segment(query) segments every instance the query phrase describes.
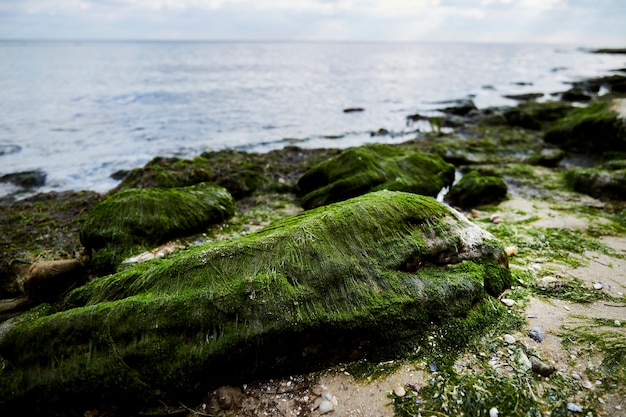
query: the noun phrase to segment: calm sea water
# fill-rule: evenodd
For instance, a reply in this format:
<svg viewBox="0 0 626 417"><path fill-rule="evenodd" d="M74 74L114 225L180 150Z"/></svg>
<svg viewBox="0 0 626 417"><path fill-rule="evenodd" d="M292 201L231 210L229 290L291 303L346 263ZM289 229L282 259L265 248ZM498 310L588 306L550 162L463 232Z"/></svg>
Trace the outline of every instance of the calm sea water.
<svg viewBox="0 0 626 417"><path fill-rule="evenodd" d="M463 44L360 43L241 43L219 42L0 42L0 174L40 169L47 173L47 182L41 191L79 189L106 191L117 183L108 176L115 171L141 166L156 155L192 157L204 151L231 148L263 152L293 143L305 147L345 147L372 141L397 142L409 139L415 126L406 126L406 116L443 107L439 102L472 96L479 107L514 103L502 97L506 94L564 91L568 81L607 74L609 70L626 66L624 56L590 54L574 46ZM382 128L404 135L371 138L370 133ZM343 113L348 107L363 107L363 113ZM10 186L2 185L0 195L13 191Z"/></svg>

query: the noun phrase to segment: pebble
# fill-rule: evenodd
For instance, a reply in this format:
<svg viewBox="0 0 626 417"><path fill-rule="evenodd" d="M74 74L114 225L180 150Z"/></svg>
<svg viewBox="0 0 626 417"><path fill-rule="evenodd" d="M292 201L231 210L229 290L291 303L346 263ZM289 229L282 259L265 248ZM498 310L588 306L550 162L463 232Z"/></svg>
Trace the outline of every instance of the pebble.
<svg viewBox="0 0 626 417"><path fill-rule="evenodd" d="M334 410L334 405L332 401L326 399L322 401L321 401L319 405L318 410L320 414L324 414Z"/></svg>
<svg viewBox="0 0 626 417"><path fill-rule="evenodd" d="M594 283L593 287L597 290L601 290L603 288L603 284L600 282L596 282L598 283Z"/></svg>
<svg viewBox="0 0 626 417"><path fill-rule="evenodd" d="M505 253L506 251L507 256L511 257L512 256L517 255L518 251L517 247L513 246L510 246L505 248Z"/></svg>
<svg viewBox="0 0 626 417"><path fill-rule="evenodd" d="M492 214L490 217L491 222L494 224L498 224L502 222L502 220L499 214Z"/></svg>
<svg viewBox="0 0 626 417"><path fill-rule="evenodd" d="M535 326L530 329L528 333L529 337L538 342L542 342L544 338L542 330L538 327Z"/></svg>
<svg viewBox="0 0 626 417"><path fill-rule="evenodd" d="M573 379L579 381L583 380L582 379L582 378L579 374L575 373L573 373L572 376Z"/></svg>
<svg viewBox="0 0 626 417"><path fill-rule="evenodd" d="M554 373L556 369L551 365L544 362L533 356L532 355L530 359L532 366L532 370L542 376L548 377Z"/></svg>
<svg viewBox="0 0 626 417"><path fill-rule="evenodd" d="M593 388L593 384L590 381L586 380L582 382L582 387L586 389L591 389Z"/></svg>
<svg viewBox="0 0 626 417"><path fill-rule="evenodd" d="M619 320L615 320L614 323L615 326L617 327L621 327L621 322Z"/></svg>
<svg viewBox="0 0 626 417"><path fill-rule="evenodd" d="M567 409L570 411L578 413L582 413L583 409L578 405L574 403L568 403L567 405Z"/></svg>
<svg viewBox="0 0 626 417"><path fill-rule="evenodd" d="M496 407L492 407L489 411L489 417L498 417L499 413L497 408Z"/></svg>
<svg viewBox="0 0 626 417"><path fill-rule="evenodd" d="M516 341L515 337L511 335L507 334L506 333L503 337L505 343L511 345L509 344L514 344Z"/></svg>
<svg viewBox="0 0 626 417"><path fill-rule="evenodd" d="M393 391L395 395L399 397L403 397L406 393L406 392L405 388L401 386L397 386Z"/></svg>
<svg viewBox="0 0 626 417"><path fill-rule="evenodd" d="M501 298L501 302L508 307L510 307L514 305L515 304L515 300L509 299L507 298L503 298L502 300Z"/></svg>

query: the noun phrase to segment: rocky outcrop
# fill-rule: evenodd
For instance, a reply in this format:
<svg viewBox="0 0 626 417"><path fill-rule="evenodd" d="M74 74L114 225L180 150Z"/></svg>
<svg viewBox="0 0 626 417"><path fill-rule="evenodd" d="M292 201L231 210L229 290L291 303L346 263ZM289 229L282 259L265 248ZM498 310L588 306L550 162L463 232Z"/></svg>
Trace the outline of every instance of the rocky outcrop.
<svg viewBox="0 0 626 417"><path fill-rule="evenodd" d="M463 208L470 208L486 204L497 203L505 199L508 189L502 178L494 176L487 176L481 175L477 172L473 171L463 176L456 184L454 184L444 198L448 201Z"/></svg>
<svg viewBox="0 0 626 417"><path fill-rule="evenodd" d="M37 170L35 171L28 171L9 174L4 175L0 177L0 183L11 183L17 186L25 188L35 188L43 186L45 183L46 177L47 175L43 171Z"/></svg>
<svg viewBox="0 0 626 417"><path fill-rule="evenodd" d="M298 184L302 197L301 202L304 209L309 209L354 197L371 191L386 190L405 191L435 197L443 187L451 185L454 179L454 166L445 162L439 155L418 152L387 145L366 145L348 149L340 154L313 167L300 178Z"/></svg>
<svg viewBox="0 0 626 417"><path fill-rule="evenodd" d="M556 121L550 129L546 132L544 140L563 149L576 152L599 154L608 151L626 151L626 122L616 112L611 109L611 104L607 102L594 102L587 107L574 109L565 117Z"/></svg>
<svg viewBox="0 0 626 417"><path fill-rule="evenodd" d="M609 162L599 167L591 168L577 168L569 170L565 175L567 181L570 187L574 190L602 200L626 200L626 160L619 160Z"/></svg>
<svg viewBox="0 0 626 417"><path fill-rule="evenodd" d="M510 285L507 258L500 243L459 214L431 198L408 193L381 191L288 217L253 234L229 241L206 244L184 251L169 259L157 259L94 281L70 293L59 313L42 312L37 320L25 320L13 327L0 340L0 415L15 409L25 415L82 412L88 408L111 403L128 413L153 401L180 403L191 395L203 395L212 387L241 382L242 378L320 367L344 359L374 353L388 356L399 344L417 341L432 324L463 317L488 294L497 295Z"/></svg>

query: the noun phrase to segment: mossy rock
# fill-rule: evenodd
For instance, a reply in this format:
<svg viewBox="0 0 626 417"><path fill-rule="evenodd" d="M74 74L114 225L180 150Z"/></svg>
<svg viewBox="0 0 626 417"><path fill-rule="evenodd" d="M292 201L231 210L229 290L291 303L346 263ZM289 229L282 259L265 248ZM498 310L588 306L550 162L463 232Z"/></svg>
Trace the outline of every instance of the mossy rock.
<svg viewBox="0 0 626 417"><path fill-rule="evenodd" d="M177 188L158 188L126 189L118 192L99 203L89 212L80 231L80 241L88 250L106 248L106 258L126 256L128 251L133 245L151 246L162 243L172 238L188 235L200 231L209 225L219 223L234 215L234 200L226 189L210 183L201 183L193 186ZM114 260L109 260L113 266Z"/></svg>
<svg viewBox="0 0 626 417"><path fill-rule="evenodd" d="M498 295L512 283L503 247L497 240L453 210L431 198L408 193L381 191L288 217L250 235L233 240L201 245L166 259L157 259L94 281L68 294L61 312L16 324L0 341L0 356L5 364L0 371L0 415L15 409L28 416L43 411L47 415L75 412L81 415L85 409L113 404L140 408L158 401L174 404L200 398L211 388L226 384L241 383L250 378L316 369L356 356L373 358L398 355L401 346L414 350L419 342L429 343L425 334L435 324L464 318L487 294Z"/></svg>
<svg viewBox="0 0 626 417"><path fill-rule="evenodd" d="M477 171L473 171L463 176L456 184L454 184L444 198L448 201L463 208L471 208L481 205L497 203L505 199L508 189L502 178L495 176L490 176L480 175Z"/></svg>
<svg viewBox="0 0 626 417"><path fill-rule="evenodd" d="M439 155L423 153L386 145L375 144L350 148L340 154L313 167L302 176L297 183L302 194L301 203L305 209L309 209L354 197L372 191L384 190L403 191L430 196L436 196L442 188L451 184L454 179L454 166L444 161Z"/></svg>
<svg viewBox="0 0 626 417"><path fill-rule="evenodd" d="M556 121L552 127L547 131L544 138L547 143L553 144L567 150L577 152L584 152L597 154L608 151L626 151L626 122L610 109L610 102L595 102L584 108L578 108L572 111L565 117Z"/></svg>
<svg viewBox="0 0 626 417"><path fill-rule="evenodd" d="M568 184L574 191L580 192L602 200L626 200L626 160L622 161L612 161L599 168L578 168L570 170L565 173L565 177Z"/></svg>

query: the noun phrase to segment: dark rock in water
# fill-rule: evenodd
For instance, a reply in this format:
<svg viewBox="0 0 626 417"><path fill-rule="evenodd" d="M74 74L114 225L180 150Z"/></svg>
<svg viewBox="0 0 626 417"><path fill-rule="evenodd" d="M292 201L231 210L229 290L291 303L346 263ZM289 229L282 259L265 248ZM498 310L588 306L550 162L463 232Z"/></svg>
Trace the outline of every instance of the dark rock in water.
<svg viewBox="0 0 626 417"><path fill-rule="evenodd" d="M387 145L374 144L350 148L340 154L313 167L302 176L298 182L302 196L301 203L306 210L357 196L372 191L384 190L404 191L431 196L436 196L443 187L451 185L454 179L454 166L445 162L439 155L417 152Z"/></svg>
<svg viewBox="0 0 626 417"><path fill-rule="evenodd" d="M622 75L611 75L602 77L589 79L573 83L573 87L587 93L597 94L601 88L606 88L609 92L620 93L626 93L626 76Z"/></svg>
<svg viewBox="0 0 626 417"><path fill-rule="evenodd" d="M626 48L603 48L601 49L597 49L593 51L593 53L602 54L626 54Z"/></svg>
<svg viewBox="0 0 626 417"><path fill-rule="evenodd" d="M544 94L542 93L526 93L524 94L504 95L505 98L507 98L519 101L533 101L544 96Z"/></svg>
<svg viewBox="0 0 626 417"><path fill-rule="evenodd" d="M131 171L129 170L118 170L110 175L110 178L119 181L123 180Z"/></svg>
<svg viewBox="0 0 626 417"><path fill-rule="evenodd" d="M472 112L477 110L476 106L472 100L458 100L451 103L455 103L455 105L439 109L441 112L458 116L466 116Z"/></svg>
<svg viewBox="0 0 626 417"><path fill-rule="evenodd" d="M597 154L608 151L626 151L626 125L610 107L610 103L602 102L591 103L588 107L574 109L565 117L556 121L543 137L545 141L566 150L577 152Z"/></svg>
<svg viewBox="0 0 626 417"><path fill-rule="evenodd" d="M78 260L71 259L53 261L37 262L30 267L29 273L24 283L24 290L30 301L38 303L45 302L53 302L60 296L81 283L85 280L85 272L83 266Z"/></svg>
<svg viewBox="0 0 626 417"><path fill-rule="evenodd" d="M11 183L17 186L25 188L35 188L43 186L45 183L46 177L47 175L43 171L38 170L34 171L28 171L16 173L7 174L1 177L0 178L0 183Z"/></svg>
<svg viewBox="0 0 626 417"><path fill-rule="evenodd" d="M150 246L159 244L169 239L186 235L201 231L209 225L219 223L234 215L234 200L225 188L209 183L201 183L193 186L167 189L157 188L127 189L114 194L96 205L87 216L80 231L80 241L88 250L105 248L104 254L105 258L100 261L106 265L113 266L122 256L127 256L130 248L135 244Z"/></svg>
<svg viewBox="0 0 626 417"><path fill-rule="evenodd" d="M615 161L600 167L592 168L576 168L566 172L565 177L568 184L575 191L583 193L602 200L621 200L626 201L626 159L621 165Z"/></svg>
<svg viewBox="0 0 626 417"><path fill-rule="evenodd" d="M358 112L362 112L366 109L358 107L357 107L353 108L347 108L342 111L345 113L351 113Z"/></svg>
<svg viewBox="0 0 626 417"><path fill-rule="evenodd" d="M0 144L0 156L8 155L11 154L19 152L22 148L18 145L12 144Z"/></svg>
<svg viewBox="0 0 626 417"><path fill-rule="evenodd" d="M472 208L480 205L497 203L505 199L508 189L502 178L494 176L485 176L481 175L477 172L473 171L465 175L455 184L451 188L445 197L447 201L463 208Z"/></svg>
<svg viewBox="0 0 626 417"><path fill-rule="evenodd" d="M169 259L157 259L94 281L69 293L59 312L14 325L0 340L0 414L7 415L9 410L19 410L22 415L54 415L62 410L68 415L104 405L129 407L119 414L137 415L142 406L163 402L176 404L196 398L219 386L238 385L245 379L319 369L346 359L356 352L383 357L396 354L403 343L416 343L434 323L461 322L487 294L497 295L512 283L504 249L498 241L459 214L431 198L407 193L382 191L288 217L250 235L233 240L202 245L181 252Z"/></svg>
<svg viewBox="0 0 626 417"><path fill-rule="evenodd" d="M369 135L373 137L378 136L385 136L390 135L390 133L387 129L381 128L378 131L369 133L371 134Z"/></svg>
<svg viewBox="0 0 626 417"><path fill-rule="evenodd" d="M541 124L526 111L515 108L506 111L503 115L506 120L507 124L511 126L516 126L524 128L533 130L537 130L541 129Z"/></svg>
<svg viewBox="0 0 626 417"><path fill-rule="evenodd" d="M591 101L592 97L585 93L582 89L578 88L573 88L561 94L561 98L563 101L574 102L584 102Z"/></svg>
<svg viewBox="0 0 626 417"><path fill-rule="evenodd" d="M512 85L525 86L530 86L534 84L531 82L515 82L511 84L514 84Z"/></svg>

